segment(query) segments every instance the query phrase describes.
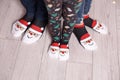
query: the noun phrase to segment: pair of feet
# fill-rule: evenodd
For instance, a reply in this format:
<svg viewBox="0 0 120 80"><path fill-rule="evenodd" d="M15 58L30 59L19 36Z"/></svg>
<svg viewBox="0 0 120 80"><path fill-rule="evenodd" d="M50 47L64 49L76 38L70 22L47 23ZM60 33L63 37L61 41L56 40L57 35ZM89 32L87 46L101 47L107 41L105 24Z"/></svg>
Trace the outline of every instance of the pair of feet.
<svg viewBox="0 0 120 80"><path fill-rule="evenodd" d="M83 24L76 24L75 26L74 33L78 39L81 45L87 50L92 50L92 51L97 49L97 45L96 42L95 42L87 31L85 27L86 26L90 27L90 28L99 33L102 34L106 35L108 32L107 27L103 24L102 24L95 20L89 17L89 15L85 15L84 17ZM82 35L79 35L80 34Z"/></svg>
<svg viewBox="0 0 120 80"><path fill-rule="evenodd" d="M81 45L87 50L96 50L97 48L97 46L95 42L90 35L86 30L84 27L87 26L91 28L97 32L103 34L107 34L108 30L107 32L107 29L104 24L101 24L97 21L90 18L88 14L87 16L84 17L84 24L86 25L82 25L82 27L81 29L81 25L75 25L75 29L74 29L76 33L78 30L78 33L84 32L85 31L84 35L83 33L82 36L79 37L79 35L76 35L76 36L78 39ZM42 27L40 27L30 23L31 22L24 21L26 20L20 19L22 20L16 21L13 25L12 32L15 37L20 37L23 33L24 35L22 40L24 43L31 44L37 41L41 37L44 30L44 28ZM69 47L66 45L57 45L57 46L52 44L49 49L48 53L52 58L56 58L60 60L65 61L69 59ZM29 26L31 27L28 27Z"/></svg>
<svg viewBox="0 0 120 80"><path fill-rule="evenodd" d="M68 45L57 43L54 42L54 44L53 42L49 48L48 53L51 58L58 59L61 61L65 61L69 59L69 49Z"/></svg>
<svg viewBox="0 0 120 80"><path fill-rule="evenodd" d="M21 19L20 20L15 22L13 25L12 29L12 33L14 37L21 37L19 36L24 35L22 39L22 42L29 44L31 44L37 41L38 39L39 41L39 39L42 35L44 28L42 27L40 27L30 23L30 22L25 21L27 20ZM29 26L31 27L28 27Z"/></svg>
<svg viewBox="0 0 120 80"><path fill-rule="evenodd" d="M74 33L78 39L80 43L86 50L90 50L92 51L97 49L97 47L96 42L95 42L87 31L85 27L86 26L90 27L92 29L101 34L105 34L104 35L108 33L107 29L105 25L98 22L99 21L93 20L93 19L88 16L90 15L86 15L85 17L84 15L84 19L83 24L76 24L75 26ZM53 58L58 59L61 61L65 61L69 59L69 49L68 45L61 45L58 43L52 43L50 47L48 52L49 56Z"/></svg>

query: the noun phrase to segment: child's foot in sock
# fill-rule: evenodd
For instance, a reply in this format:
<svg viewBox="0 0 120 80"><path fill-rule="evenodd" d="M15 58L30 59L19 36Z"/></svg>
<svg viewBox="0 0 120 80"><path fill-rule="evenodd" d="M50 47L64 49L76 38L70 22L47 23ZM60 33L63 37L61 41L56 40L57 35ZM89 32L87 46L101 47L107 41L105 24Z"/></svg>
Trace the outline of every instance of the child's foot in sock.
<svg viewBox="0 0 120 80"><path fill-rule="evenodd" d="M107 34L108 32L107 28L104 24L97 22L99 21L93 20L93 19L88 16L90 15L84 15L84 24L89 27L98 32L102 34Z"/></svg>
<svg viewBox="0 0 120 80"><path fill-rule="evenodd" d="M68 45L60 45L60 49L59 58L60 61L65 61L69 59L69 49Z"/></svg>
<svg viewBox="0 0 120 80"><path fill-rule="evenodd" d="M97 46L95 42L91 37L87 31L84 25L84 23L82 24L76 24L73 32L74 32L74 33L82 46L87 50L96 50L97 48Z"/></svg>
<svg viewBox="0 0 120 80"><path fill-rule="evenodd" d="M53 58L57 59L59 54L59 46L60 44L56 42L53 42L50 47L48 51L49 56L52 58Z"/></svg>
<svg viewBox="0 0 120 80"><path fill-rule="evenodd" d="M83 47L88 50L92 50L92 51L97 49L97 46L95 42L87 32L86 34L85 34L80 38L80 42Z"/></svg>
<svg viewBox="0 0 120 80"><path fill-rule="evenodd" d="M34 43L34 42L38 41L41 36L43 32L44 28L41 27L40 29L40 27L33 24L32 24L28 30L26 32L24 36L22 41L25 43L30 44Z"/></svg>
<svg viewBox="0 0 120 80"><path fill-rule="evenodd" d="M12 31L13 36L15 37L19 37L24 33L27 28L27 26L31 23L26 21L27 20L22 19L18 21L17 21L13 24Z"/></svg>

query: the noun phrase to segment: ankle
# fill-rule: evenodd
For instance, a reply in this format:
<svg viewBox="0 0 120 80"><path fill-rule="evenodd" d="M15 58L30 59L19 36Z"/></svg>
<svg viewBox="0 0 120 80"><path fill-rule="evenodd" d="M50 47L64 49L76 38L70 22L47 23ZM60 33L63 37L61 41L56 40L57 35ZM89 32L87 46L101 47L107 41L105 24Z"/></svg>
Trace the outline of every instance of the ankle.
<svg viewBox="0 0 120 80"><path fill-rule="evenodd" d="M69 48L68 44L60 44L60 48L69 49Z"/></svg>
<svg viewBox="0 0 120 80"><path fill-rule="evenodd" d="M91 36L89 35L91 34L87 33L83 35L80 37L80 40L83 40Z"/></svg>
<svg viewBox="0 0 120 80"><path fill-rule="evenodd" d="M73 27L76 28L84 28L85 24L84 26L84 23L79 23L81 24L77 24Z"/></svg>
<svg viewBox="0 0 120 80"><path fill-rule="evenodd" d="M86 15L83 15L84 20L85 19L89 18L89 14L84 14Z"/></svg>
<svg viewBox="0 0 120 80"><path fill-rule="evenodd" d="M51 46L55 46L58 47L60 46L60 43L56 42L52 42Z"/></svg>
<svg viewBox="0 0 120 80"><path fill-rule="evenodd" d="M30 22L25 21L27 20L21 19L20 18L19 22L26 26L30 25Z"/></svg>
<svg viewBox="0 0 120 80"><path fill-rule="evenodd" d="M35 26L37 25L33 24L29 27L37 31L42 33L44 29L45 28L43 28L39 26Z"/></svg>

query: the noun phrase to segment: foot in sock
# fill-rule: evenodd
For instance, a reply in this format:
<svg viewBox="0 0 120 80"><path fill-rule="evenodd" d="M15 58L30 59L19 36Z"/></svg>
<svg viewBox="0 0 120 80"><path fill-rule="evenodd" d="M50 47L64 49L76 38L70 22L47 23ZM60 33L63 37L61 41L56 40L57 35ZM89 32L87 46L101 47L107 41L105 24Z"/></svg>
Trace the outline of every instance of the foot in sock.
<svg viewBox="0 0 120 80"><path fill-rule="evenodd" d="M30 22L25 21L27 20L21 19L20 20L15 22L13 25L12 29L12 33L14 37L19 37L24 33L27 28L28 25L30 25Z"/></svg>
<svg viewBox="0 0 120 80"><path fill-rule="evenodd" d="M61 61L67 61L69 58L69 49L68 45L61 44L60 46L59 59Z"/></svg>
<svg viewBox="0 0 120 80"><path fill-rule="evenodd" d="M31 44L37 41L38 41L42 34L44 29L45 28L37 26L33 24L32 24L29 29L28 29L24 35L22 40L24 43Z"/></svg>
<svg viewBox="0 0 120 80"><path fill-rule="evenodd" d="M96 50L97 48L97 46L95 42L91 37L89 33L87 31L85 27L84 23L80 24L76 24L73 32L74 32L75 35L79 41L82 46L87 50Z"/></svg>
<svg viewBox="0 0 120 80"><path fill-rule="evenodd" d="M53 42L50 47L48 51L49 56L52 58L58 59L59 51L59 46L60 44L56 42Z"/></svg>
<svg viewBox="0 0 120 80"><path fill-rule="evenodd" d="M83 47L88 50L91 50L92 51L97 49L97 46L95 42L87 32L86 34L85 34L80 38L80 42Z"/></svg>
<svg viewBox="0 0 120 80"><path fill-rule="evenodd" d="M88 16L90 15L84 15L84 24L89 27L98 32L102 34L107 34L108 32L107 28L104 24L97 22L99 21L93 20L93 19Z"/></svg>

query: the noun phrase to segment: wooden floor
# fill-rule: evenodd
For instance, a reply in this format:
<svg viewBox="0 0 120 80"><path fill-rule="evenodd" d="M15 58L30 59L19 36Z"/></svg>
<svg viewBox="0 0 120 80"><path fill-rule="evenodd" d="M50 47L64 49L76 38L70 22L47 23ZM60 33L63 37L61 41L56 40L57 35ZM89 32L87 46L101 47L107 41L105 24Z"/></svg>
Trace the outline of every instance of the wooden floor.
<svg viewBox="0 0 120 80"><path fill-rule="evenodd" d="M70 56L70 60L66 62L61 62L57 60L50 59L47 53L48 47L50 43L50 37L47 30L45 31L43 36L42 37L37 43L30 45L23 44L21 41L21 38L17 39L14 38L11 33L11 27L14 21L15 21L23 16L25 11L19 0L0 0L0 80L120 80L120 0L116 0L117 4L112 4L112 0L93 0L92 8L90 12L91 16L95 18L101 22L104 22L107 26L109 30L109 34L107 35L101 35L88 28L87 29L94 39L98 45L98 50L93 52L87 51L82 48L79 44L77 40L73 34L72 37L70 41L70 52L71 52Z"/></svg>

